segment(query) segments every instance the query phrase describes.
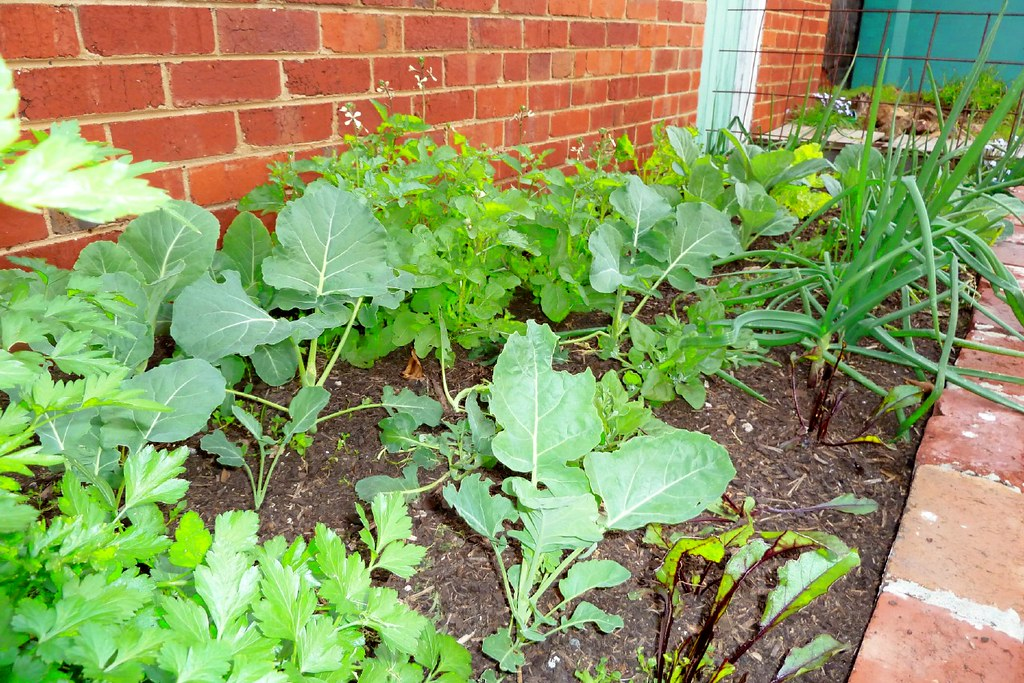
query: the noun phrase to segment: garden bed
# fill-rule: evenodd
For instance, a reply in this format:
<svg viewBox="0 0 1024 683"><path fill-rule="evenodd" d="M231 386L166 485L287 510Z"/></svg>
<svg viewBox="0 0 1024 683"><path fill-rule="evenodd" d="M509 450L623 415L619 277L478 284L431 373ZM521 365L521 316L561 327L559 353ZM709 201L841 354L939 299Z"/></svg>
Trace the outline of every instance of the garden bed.
<svg viewBox="0 0 1024 683"><path fill-rule="evenodd" d="M438 143L422 120L377 106L384 123L373 133L357 128L341 154L276 164L269 183L252 190L226 232L210 211L134 184L151 166L126 166L67 128L13 153L12 178L57 144L79 149L88 162L65 182L108 174L130 201L98 214L92 194L77 198L80 216L139 214L118 241L89 244L71 271L21 260L28 271L4 271L1 428L0 477L0 531L7 540L0 573L0 625L19 657L0 658L0 672L20 680L114 671L128 680L206 677L382 681L617 680L617 673L659 681L715 679L747 671L755 681L834 680L845 675L870 613L906 492L920 427L946 385L956 385L1010 408L1021 408L989 383L1021 379L951 365L959 348L992 349L964 338L960 310L974 306L1008 335L1024 317L1024 292L992 251L1007 214L1024 205L1000 192L1024 174L1009 156L986 165L981 137L953 161L938 145L921 160L900 151L848 146L830 162L816 144L768 150L731 137L726 154L707 153L689 128L657 129L653 154L642 162L628 137L605 136L566 173L524 147L507 153L475 148L449 130ZM55 466L62 476L29 478L30 467ZM1004 115L1024 87L1023 77L1000 105ZM982 290L1003 302L984 309ZM495 182L500 164L514 177Z"/></svg>
<svg viewBox="0 0 1024 683"><path fill-rule="evenodd" d="M751 495L763 506L790 509L816 505L848 492L874 499L880 508L866 517L832 512L797 515L765 514L761 528L817 530L834 534L859 551L862 565L806 610L763 641L740 662L740 671L750 672L750 681L769 681L788 649L826 631L851 647L820 672L807 675L804 680L825 682L845 680L873 608L877 590L906 497L920 430L889 447L867 444L834 447L791 441L803 432L794 404L787 348L773 354L779 365L739 370L736 376L770 399L766 405L722 381L711 379L706 409L696 412L679 400L658 409L657 414L672 426L704 432L727 448L738 473L727 494L736 501ZM276 472L274 484L261 509L261 536L309 537L319 521L356 540L355 483L368 475L394 475L399 465L390 454L381 455L378 421L387 415L383 410L369 410L324 424L302 458L290 453ZM479 651L480 639L506 624L507 611L492 553L484 540L470 530L435 489L411 504L416 542L430 547L423 566L411 582L393 578L388 584L401 591L407 601L470 647L478 672L489 664ZM653 577L665 552L642 542L643 532L617 533L594 556L615 558L632 572L631 580L594 598L599 607L624 618L625 629L605 636L594 629L558 636L530 647L524 681L574 681L574 671L591 669L606 657L608 669L636 675L638 647L650 656L656 645L663 598ZM414 382L402 378L408 355L398 351L366 371L348 366L332 373L330 412L352 406L390 386L438 396L440 375L436 361L424 361L425 379ZM251 506L252 492L242 472L226 470L201 452L188 460L188 505L209 522L220 512ZM720 635L720 648L730 650L752 634L774 573L766 570L733 605ZM856 434L879 399L855 384L829 431L835 440ZM447 375L453 392L478 383L490 375L490 368L461 359ZM884 385L897 385L907 376L887 363L863 362L856 367ZM696 628L707 607L705 599L689 598L677 625L676 637ZM575 350L562 369L580 373L589 367L599 374L608 367L591 352ZM800 389L801 412L807 412L807 392ZM893 423L881 427L891 433Z"/></svg>

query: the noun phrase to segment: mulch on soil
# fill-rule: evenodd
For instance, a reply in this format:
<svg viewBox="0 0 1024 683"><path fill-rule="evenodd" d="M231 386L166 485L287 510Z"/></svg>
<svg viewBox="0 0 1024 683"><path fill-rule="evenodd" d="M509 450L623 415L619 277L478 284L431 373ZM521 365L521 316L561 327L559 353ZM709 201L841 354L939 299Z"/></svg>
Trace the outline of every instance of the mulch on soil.
<svg viewBox="0 0 1024 683"><path fill-rule="evenodd" d="M739 369L735 376L769 399L767 405L712 377L708 383L708 406L696 412L679 400L657 409L659 417L677 427L704 432L727 448L738 473L727 494L736 502L753 495L760 507L791 509L814 505L848 492L876 500L880 509L869 517L832 512L800 515L765 514L759 521L759 529L819 530L832 533L860 552L862 564L807 609L786 622L739 661L739 672L749 672L748 683L770 682L788 650L825 631L853 647L820 671L800 680L823 682L845 681L869 618L907 493L920 431L892 448L872 444L832 447L801 441L788 445L801 430L792 392L789 349L780 349L771 356L780 364ZM371 408L323 424L303 458L289 453L277 468L261 513L263 537L310 535L320 521L356 545L355 482L375 474L397 475L401 464L381 450L377 425L384 411ZM430 547L422 569L408 582L392 577L389 582L413 605L471 648L477 671L492 665L479 651L481 639L507 624L508 613L491 549L465 525L435 489L410 504L416 542ZM592 629L561 634L528 648L522 681L574 681L574 671L591 667L604 658L628 680L637 670L637 649L653 654L663 602L653 577L664 553L641 543L642 532L612 534L593 556L613 558L632 571L632 579L622 586L589 594L587 599L624 619L625 628L606 636ZM397 351L368 370L344 366L335 370L328 383L333 395L327 412L357 405L367 397L376 399L387 384L437 396L439 369L433 358L423 361L425 380L407 381L400 376L409 356ZM253 505L249 485L242 471L226 472L201 450L188 461L188 504L209 523L219 513ZM733 602L719 632L719 650L726 653L754 632L766 593L774 581L774 566ZM836 442L854 436L879 400L875 395L850 382L844 407L833 420L829 437ZM460 359L447 376L453 392L490 376L490 367ZM899 368L856 357L851 364L884 387L892 387L905 379ZM690 600L676 622L676 639L698 626L703 611L699 599ZM593 366L598 377L607 365L578 347L563 368L577 373ZM895 425L883 423L879 429L889 437Z"/></svg>

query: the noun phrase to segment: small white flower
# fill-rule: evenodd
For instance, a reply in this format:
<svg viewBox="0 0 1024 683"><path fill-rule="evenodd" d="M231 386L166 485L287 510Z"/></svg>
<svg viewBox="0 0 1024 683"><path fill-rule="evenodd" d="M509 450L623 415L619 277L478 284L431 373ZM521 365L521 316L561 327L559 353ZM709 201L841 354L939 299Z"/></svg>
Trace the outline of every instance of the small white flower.
<svg viewBox="0 0 1024 683"><path fill-rule="evenodd" d="M342 109L344 112L345 118L344 125L353 127L358 131L362 129L363 125L359 118L363 114L349 105L345 105Z"/></svg>

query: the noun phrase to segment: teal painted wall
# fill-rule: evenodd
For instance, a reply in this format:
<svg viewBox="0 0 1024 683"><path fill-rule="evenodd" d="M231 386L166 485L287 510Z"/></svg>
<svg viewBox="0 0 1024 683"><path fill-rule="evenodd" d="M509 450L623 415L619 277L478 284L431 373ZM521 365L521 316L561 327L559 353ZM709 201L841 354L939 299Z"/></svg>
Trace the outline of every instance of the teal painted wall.
<svg viewBox="0 0 1024 683"><path fill-rule="evenodd" d="M922 83L926 90L930 87L922 59L900 59L900 57L930 57L928 63L938 84L967 74L978 55L986 28L987 16L938 15L937 24L935 12L952 11L992 12L992 27L1004 0L864 0L864 10L913 10L915 13L893 13L886 31L887 13L870 11L862 16L858 55L872 55L890 52L884 81L910 90L918 90ZM1004 80L1010 81L1020 73L1024 62L1024 16L1004 16L989 61L1017 62L1017 65L995 65ZM874 81L880 59L858 57L852 77L852 86L871 85ZM1024 13L1024 0L1009 0L1007 14ZM943 61L950 59L968 60L964 62ZM928 51L934 26L935 34Z"/></svg>

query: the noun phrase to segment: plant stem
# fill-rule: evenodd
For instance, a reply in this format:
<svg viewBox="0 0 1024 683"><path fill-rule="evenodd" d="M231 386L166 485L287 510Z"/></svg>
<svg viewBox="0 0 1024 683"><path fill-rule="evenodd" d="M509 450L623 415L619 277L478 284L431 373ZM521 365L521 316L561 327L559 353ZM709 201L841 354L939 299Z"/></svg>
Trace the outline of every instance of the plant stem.
<svg viewBox="0 0 1024 683"><path fill-rule="evenodd" d="M225 389L229 394L264 405L285 413L288 413L288 408L282 405L249 393L230 389Z"/></svg>
<svg viewBox="0 0 1024 683"><path fill-rule="evenodd" d="M365 409L379 408L384 407L385 404L381 403L365 403L338 411L318 418L315 423L316 424L347 414L359 411Z"/></svg>
<svg viewBox="0 0 1024 683"><path fill-rule="evenodd" d="M551 586L558 577L582 554L586 551L595 549L596 544L586 547L577 548L568 555L551 574L549 574L530 597L530 601L535 603ZM544 616L549 616L565 605L567 601L562 601L548 612Z"/></svg>
<svg viewBox="0 0 1024 683"><path fill-rule="evenodd" d="M365 298L360 296L356 301L352 313L343 333L342 336L315 386L323 386L335 364L340 356L341 351L346 342L357 317L357 314ZM315 347L316 341L315 339L311 341L311 345Z"/></svg>

